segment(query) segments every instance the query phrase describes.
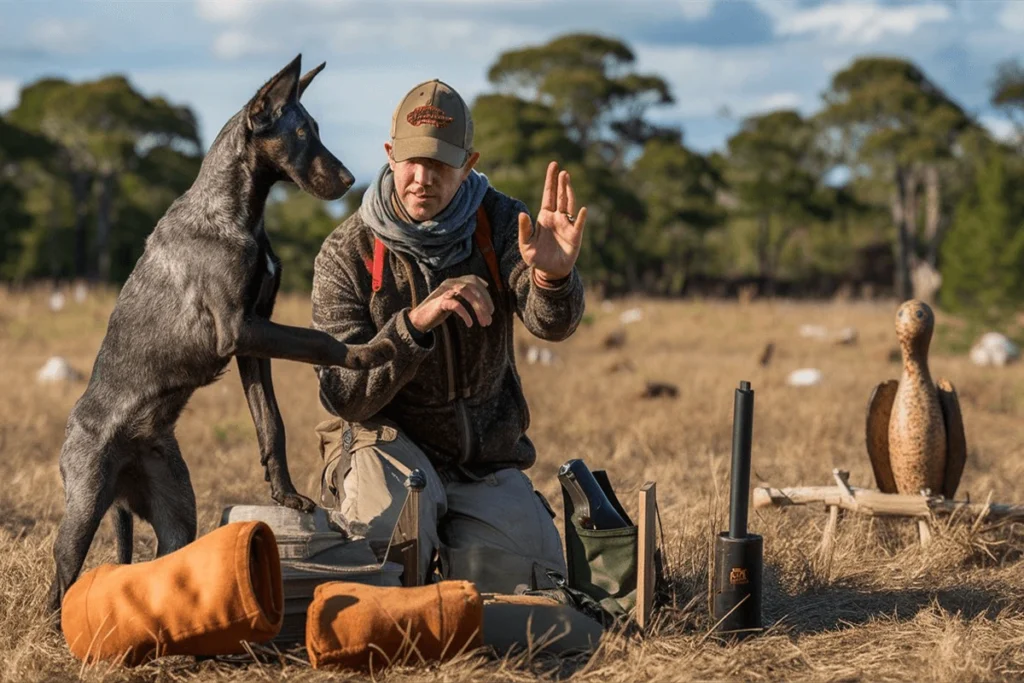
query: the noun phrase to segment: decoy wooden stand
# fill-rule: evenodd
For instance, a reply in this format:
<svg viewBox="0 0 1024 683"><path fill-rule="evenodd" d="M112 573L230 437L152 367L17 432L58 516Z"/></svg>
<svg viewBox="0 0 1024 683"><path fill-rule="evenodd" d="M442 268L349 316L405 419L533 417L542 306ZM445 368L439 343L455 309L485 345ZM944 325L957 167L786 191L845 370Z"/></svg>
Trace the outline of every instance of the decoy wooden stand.
<svg viewBox="0 0 1024 683"><path fill-rule="evenodd" d="M893 494L851 486L848 481L848 472L835 468L833 475L836 484L832 486L804 486L784 488L758 487L753 490L753 503L756 508L822 504L829 515L819 550L824 555L829 554L834 540L840 510L876 517L898 517L916 519L919 523L919 532L922 545L927 545L931 538L929 522L938 515L958 515L976 521L986 519L1024 520L1024 505L992 503L990 497L984 504L953 500L924 491L921 495Z"/></svg>

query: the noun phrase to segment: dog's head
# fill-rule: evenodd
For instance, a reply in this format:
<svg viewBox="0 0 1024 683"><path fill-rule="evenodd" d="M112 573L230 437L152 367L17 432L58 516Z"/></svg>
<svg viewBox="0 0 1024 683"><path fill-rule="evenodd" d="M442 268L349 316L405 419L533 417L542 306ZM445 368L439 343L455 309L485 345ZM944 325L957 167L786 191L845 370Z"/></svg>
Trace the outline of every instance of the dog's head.
<svg viewBox="0 0 1024 683"><path fill-rule="evenodd" d="M325 62L301 77L301 53L263 86L247 105L245 113L253 144L263 166L277 171L283 180L291 180L304 191L320 199L333 200L340 198L355 183L352 174L326 147L320 139L318 124L299 101L310 82L324 68Z"/></svg>

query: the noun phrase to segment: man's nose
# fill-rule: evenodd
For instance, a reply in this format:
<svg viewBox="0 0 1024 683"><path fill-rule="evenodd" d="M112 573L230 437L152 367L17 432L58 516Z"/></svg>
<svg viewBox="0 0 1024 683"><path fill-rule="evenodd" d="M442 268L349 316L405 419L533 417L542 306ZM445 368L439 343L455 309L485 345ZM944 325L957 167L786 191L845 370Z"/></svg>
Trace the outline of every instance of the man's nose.
<svg viewBox="0 0 1024 683"><path fill-rule="evenodd" d="M415 182L422 186L427 186L432 185L433 173L430 167L424 164L416 164L414 178Z"/></svg>

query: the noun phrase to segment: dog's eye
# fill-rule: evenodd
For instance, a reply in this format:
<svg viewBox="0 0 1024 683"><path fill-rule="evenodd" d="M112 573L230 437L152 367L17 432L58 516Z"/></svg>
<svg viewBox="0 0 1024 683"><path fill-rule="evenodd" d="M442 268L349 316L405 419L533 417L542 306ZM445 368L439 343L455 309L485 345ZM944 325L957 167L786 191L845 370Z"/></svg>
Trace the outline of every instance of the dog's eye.
<svg viewBox="0 0 1024 683"><path fill-rule="evenodd" d="M304 139L306 136L306 131L304 127L299 127L296 131L297 136L301 139Z"/></svg>

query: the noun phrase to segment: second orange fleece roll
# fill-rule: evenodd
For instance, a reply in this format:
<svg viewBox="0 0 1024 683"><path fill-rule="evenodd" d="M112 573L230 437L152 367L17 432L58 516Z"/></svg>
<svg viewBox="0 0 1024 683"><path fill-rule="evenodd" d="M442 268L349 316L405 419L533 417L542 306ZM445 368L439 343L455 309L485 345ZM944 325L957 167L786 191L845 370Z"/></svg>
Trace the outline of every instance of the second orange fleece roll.
<svg viewBox="0 0 1024 683"><path fill-rule="evenodd" d="M472 582L451 580L419 587L381 587L348 582L330 582L318 586L308 612L306 642L309 657L314 668L334 665L357 670L379 670L396 663L418 664L422 661L441 661L478 647L482 644L483 603L480 594Z"/></svg>

